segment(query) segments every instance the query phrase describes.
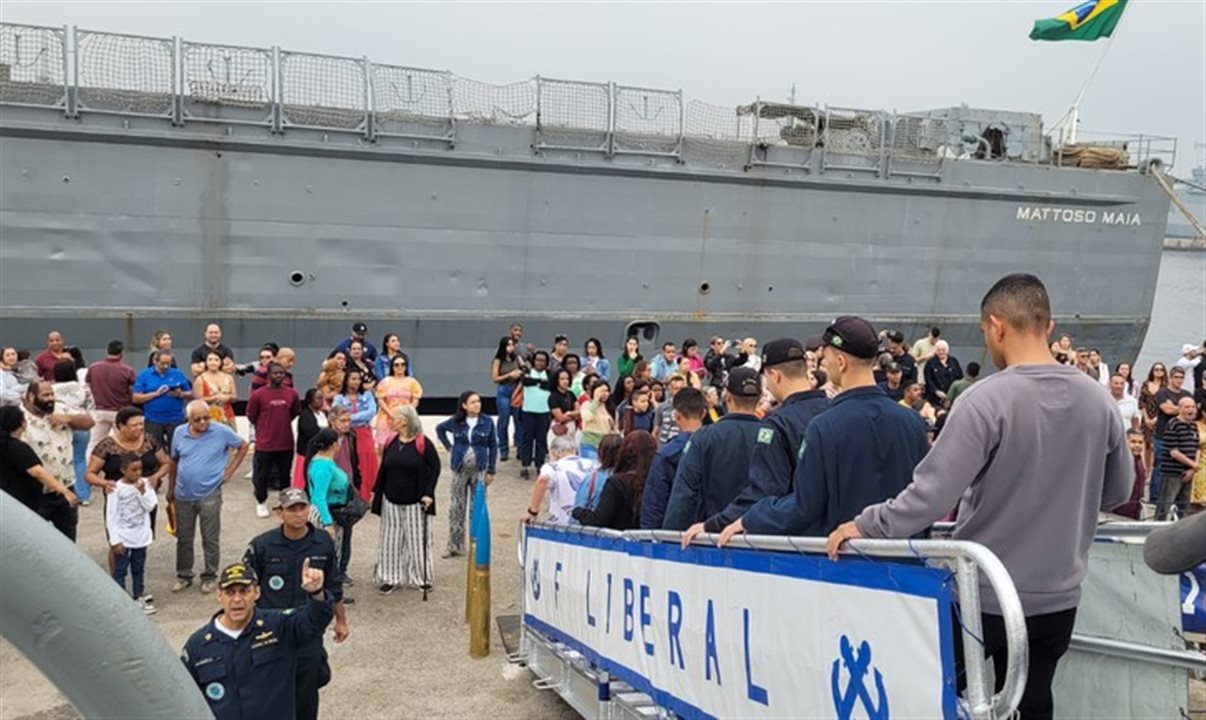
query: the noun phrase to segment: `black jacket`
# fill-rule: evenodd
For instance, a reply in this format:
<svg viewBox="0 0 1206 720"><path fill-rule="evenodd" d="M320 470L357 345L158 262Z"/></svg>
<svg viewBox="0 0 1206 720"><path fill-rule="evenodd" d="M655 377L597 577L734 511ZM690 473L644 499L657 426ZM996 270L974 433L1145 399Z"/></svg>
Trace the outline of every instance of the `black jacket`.
<svg viewBox="0 0 1206 720"><path fill-rule="evenodd" d="M425 495L434 501L427 512L434 514L435 489L441 470L441 463L434 440L424 437L422 441L424 447L421 456L417 447L420 441L416 438L414 442L402 443L396 435L383 451L377 479L373 490L372 507L373 514L380 514L383 499L388 499L392 504L407 505L418 503Z"/></svg>
<svg viewBox="0 0 1206 720"><path fill-rule="evenodd" d="M181 659L207 701L216 720L294 719L295 715L295 680L299 649L321 635L333 616L333 603L330 595L325 592L322 600L307 597L306 602L297 609L275 610L255 609L251 621L235 640L214 627L218 613L203 627L194 633L185 644Z"/></svg>
<svg viewBox="0 0 1206 720"><path fill-rule="evenodd" d="M692 434L678 463L661 528L681 531L723 510L749 484L751 455L762 423L755 415L730 413L715 423Z"/></svg>
<svg viewBox="0 0 1206 720"><path fill-rule="evenodd" d="M724 509L709 516L705 523L705 530L710 533L720 532L726 526L740 517L756 502L765 497L776 497L789 493L798 458L798 453L805 431L814 418L829 408L829 401L823 390L813 390L794 393L786 398L779 407L761 422L749 463L748 483Z"/></svg>

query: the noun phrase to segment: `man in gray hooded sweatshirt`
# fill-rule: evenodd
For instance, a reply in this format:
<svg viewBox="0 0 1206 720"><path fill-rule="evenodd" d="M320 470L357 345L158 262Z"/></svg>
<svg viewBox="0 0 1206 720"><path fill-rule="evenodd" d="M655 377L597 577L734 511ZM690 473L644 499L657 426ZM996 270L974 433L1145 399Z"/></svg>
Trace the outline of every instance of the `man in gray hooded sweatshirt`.
<svg viewBox="0 0 1206 720"><path fill-rule="evenodd" d="M1030 661L1027 682L1019 710L1025 720L1053 717L1051 685L1059 660L1068 648L1099 511L1112 509L1127 502L1133 482L1133 470L1122 421L1110 397L1097 382L1074 367L1056 364L1046 340L1054 326L1044 284L1034 275L1013 274L999 280L981 302L981 328L989 354L1001 371L967 388L953 409L937 442L915 470L912 483L895 498L871 506L829 535L828 550L834 560L843 541L858 538L907 538L933 524L958 503L959 511L953 538L983 543L1001 559L1016 585L1027 621ZM985 651L997 668L1005 667L1005 626L995 596L982 580L981 594ZM997 673L998 692L1005 674Z"/></svg>

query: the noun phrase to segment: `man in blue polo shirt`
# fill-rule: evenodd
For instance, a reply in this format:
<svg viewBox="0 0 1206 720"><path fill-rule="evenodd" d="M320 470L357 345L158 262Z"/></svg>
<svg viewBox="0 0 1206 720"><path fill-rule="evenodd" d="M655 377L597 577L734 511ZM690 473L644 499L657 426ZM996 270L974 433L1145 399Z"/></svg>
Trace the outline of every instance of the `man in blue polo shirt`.
<svg viewBox="0 0 1206 720"><path fill-rule="evenodd" d="M827 411L815 417L805 431L789 494L761 499L722 532L717 545L724 546L736 533L824 536L868 506L893 497L911 483L914 468L929 450L925 424L917 414L889 399L874 380L873 369L880 341L872 325L860 317L845 316L837 318L820 337L805 342L806 347L820 347L824 371L841 390Z"/></svg>
<svg viewBox="0 0 1206 720"><path fill-rule="evenodd" d="M145 433L166 450L170 450L172 437L176 428L185 421L184 405L192 399L191 383L184 374L173 366L173 358L171 352L163 351L155 355L152 366L145 369L137 375L132 390L134 403L142 406L145 418Z"/></svg>
<svg viewBox="0 0 1206 720"><path fill-rule="evenodd" d="M220 557L222 487L229 481L247 453L249 444L224 424L211 422L209 408L203 400L194 400L187 407L187 425L177 428L171 448L166 499L175 503L177 519L176 527L177 545L176 570L177 580L171 591L179 592L192 585L193 577L195 530L199 521L201 529L204 560L201 589L204 594L214 592Z"/></svg>

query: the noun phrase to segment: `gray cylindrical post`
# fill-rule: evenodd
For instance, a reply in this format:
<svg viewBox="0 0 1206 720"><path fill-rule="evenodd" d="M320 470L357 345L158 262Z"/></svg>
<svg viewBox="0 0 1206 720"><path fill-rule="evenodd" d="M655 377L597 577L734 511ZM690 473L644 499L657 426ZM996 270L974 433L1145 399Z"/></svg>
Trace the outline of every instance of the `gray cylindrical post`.
<svg viewBox="0 0 1206 720"><path fill-rule="evenodd" d="M105 572L49 524L5 492L0 492L0 630L67 698L85 718L212 718L208 705L178 657L155 626L147 620L134 601Z"/></svg>

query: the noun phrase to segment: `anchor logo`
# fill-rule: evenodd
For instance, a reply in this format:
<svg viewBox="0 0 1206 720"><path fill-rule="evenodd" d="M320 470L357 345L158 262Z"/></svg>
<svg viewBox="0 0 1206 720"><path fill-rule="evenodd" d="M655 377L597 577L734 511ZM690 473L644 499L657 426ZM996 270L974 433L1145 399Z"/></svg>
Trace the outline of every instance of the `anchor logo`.
<svg viewBox="0 0 1206 720"><path fill-rule="evenodd" d="M873 669L878 702L873 705L870 693L865 684L868 669L871 663L871 649L867 641L862 641L856 654L848 637L842 635L840 643L841 657L833 662L831 678L831 687L835 710L838 720L851 720L856 701L860 704L870 720L889 720L889 703L884 687L882 675L878 669ZM843 663L847 670L849 681L844 691L840 687L840 670Z"/></svg>
<svg viewBox="0 0 1206 720"><path fill-rule="evenodd" d="M540 600L541 590L539 568L539 559L533 559L531 578L530 583L534 600Z"/></svg>

